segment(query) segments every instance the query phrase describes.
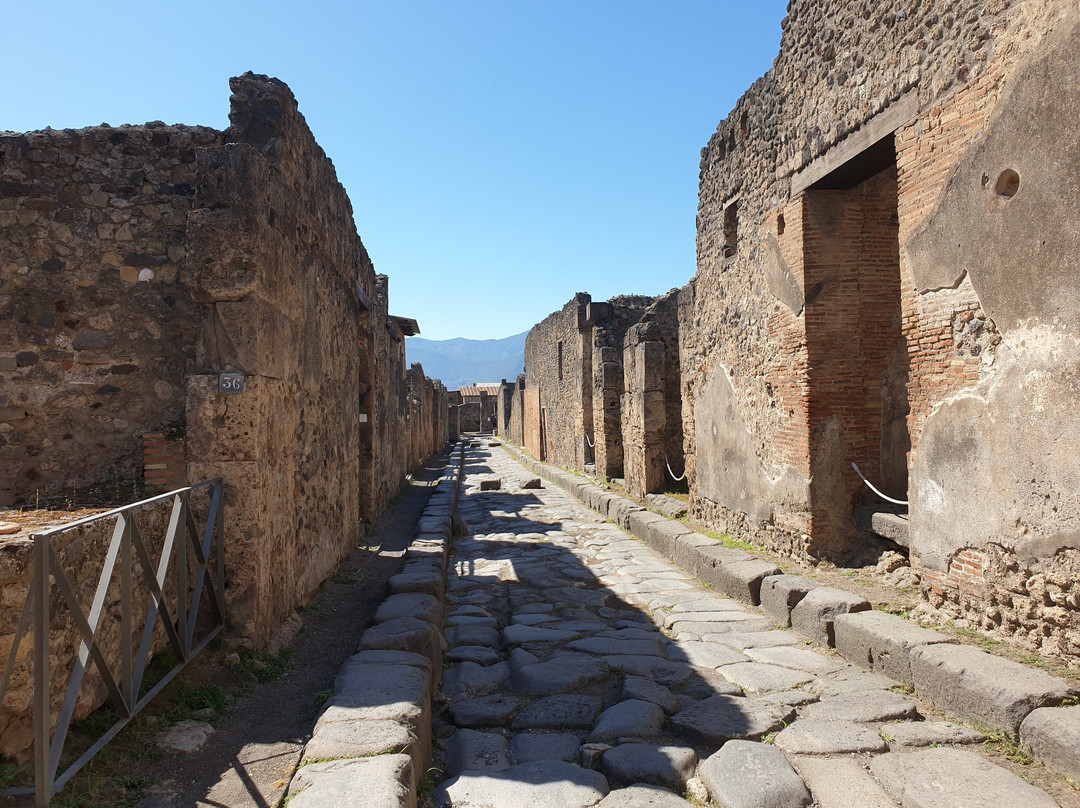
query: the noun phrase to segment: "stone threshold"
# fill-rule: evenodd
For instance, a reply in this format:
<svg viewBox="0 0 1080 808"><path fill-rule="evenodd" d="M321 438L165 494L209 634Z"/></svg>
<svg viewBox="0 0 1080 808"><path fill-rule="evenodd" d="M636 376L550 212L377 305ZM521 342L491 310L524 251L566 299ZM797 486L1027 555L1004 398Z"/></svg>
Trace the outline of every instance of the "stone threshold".
<svg viewBox="0 0 1080 808"><path fill-rule="evenodd" d="M861 596L799 576L784 574L776 565L694 531L682 522L660 515L581 476L532 458L501 438L502 447L527 469L561 488L624 529L711 588L744 603L760 608L767 616L810 639L835 649L848 662L892 679L937 708L984 730L1000 732L1019 741L1027 753L1035 760L1076 780L1080 777L1080 690L1064 679L970 646L958 645L954 639L918 625L902 617L873 610L869 602Z"/></svg>

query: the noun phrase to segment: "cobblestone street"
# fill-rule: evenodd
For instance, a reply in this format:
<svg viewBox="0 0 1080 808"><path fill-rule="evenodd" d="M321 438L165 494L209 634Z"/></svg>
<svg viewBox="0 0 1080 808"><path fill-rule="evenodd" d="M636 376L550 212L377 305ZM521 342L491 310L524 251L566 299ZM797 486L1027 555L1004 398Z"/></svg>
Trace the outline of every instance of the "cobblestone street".
<svg viewBox="0 0 1080 808"><path fill-rule="evenodd" d="M754 608L716 594L607 519L527 471L503 449L483 442L466 449L464 486L458 509L468 533L456 540L447 579L446 662L435 729L436 764L446 775L430 797L436 806L674 806L696 804L727 806L933 806L1055 806L1057 801L977 752L983 735L959 724L921 718L935 715L888 678L858 669Z"/></svg>

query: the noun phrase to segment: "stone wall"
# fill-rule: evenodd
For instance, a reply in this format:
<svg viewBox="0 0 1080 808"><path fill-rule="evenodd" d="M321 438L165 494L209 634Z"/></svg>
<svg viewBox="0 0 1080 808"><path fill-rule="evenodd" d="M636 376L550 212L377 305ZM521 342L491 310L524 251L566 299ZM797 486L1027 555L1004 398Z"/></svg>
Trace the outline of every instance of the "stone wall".
<svg viewBox="0 0 1080 808"><path fill-rule="evenodd" d="M534 436L534 446L540 450L539 457L557 465L579 469L583 468L589 449L584 433L593 434L592 373L592 344L590 330L586 328L587 320L586 308L591 301L589 294L578 293L565 306L531 329L526 339L525 354L526 398L532 395L537 403L524 426L525 432Z"/></svg>
<svg viewBox="0 0 1080 808"><path fill-rule="evenodd" d="M110 476L138 474L146 441L148 482L172 485L183 479L158 480L156 474L185 456L190 481L221 476L226 482L229 629L262 642L294 608L306 602L360 535L360 522L376 518L422 457L443 445L448 427L440 387L414 373L406 380L401 324L389 315L388 282L375 269L356 231L350 201L285 85L274 79L250 74L234 79L228 131L157 124L0 136L0 459L0 503L15 503ZM219 373L243 373L244 392L219 392Z"/></svg>
<svg viewBox="0 0 1080 808"><path fill-rule="evenodd" d="M524 446L524 395L526 380L525 374L519 374L513 383L502 380L496 406L497 428L497 434L507 440L519 446Z"/></svg>
<svg viewBox="0 0 1080 808"><path fill-rule="evenodd" d="M1079 601L1067 576L1075 564L1080 463L1062 447L1077 445L1077 328L1080 171L1072 158L1080 147L1074 121L1079 105L1078 11L1074 3L1034 0L984 4L959 0L928 9L843 3L792 2L775 66L737 104L702 153L697 274L680 305L687 457L695 513L721 529L743 529L764 545L806 559L863 560L881 546L851 520L855 506L880 504L849 467L852 461L886 494L911 501L908 543L927 598L944 616L1057 653L1077 655Z"/></svg>
<svg viewBox="0 0 1080 808"><path fill-rule="evenodd" d="M141 434L183 428L185 377L193 368L201 307L194 301L182 274L187 264L187 220L194 203L198 153L223 144L224 133L203 128L156 124L0 135L0 506L33 502L36 493L49 494L119 476L132 479L141 461Z"/></svg>

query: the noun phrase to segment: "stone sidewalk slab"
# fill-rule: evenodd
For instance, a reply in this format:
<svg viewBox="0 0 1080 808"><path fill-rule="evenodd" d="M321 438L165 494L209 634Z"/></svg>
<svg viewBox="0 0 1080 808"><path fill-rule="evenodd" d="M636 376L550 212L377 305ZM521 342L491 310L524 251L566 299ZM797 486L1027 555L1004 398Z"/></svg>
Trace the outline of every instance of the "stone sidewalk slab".
<svg viewBox="0 0 1080 808"><path fill-rule="evenodd" d="M289 787L287 800L290 808L416 808L417 800L411 759L406 755L382 755L374 757L313 763L298 770Z"/></svg>
<svg viewBox="0 0 1080 808"><path fill-rule="evenodd" d="M834 620L835 646L840 655L849 661L863 668L875 671L899 682L912 683L911 664L910 658L913 649L920 646L955 642L955 640L898 616L871 610L838 615Z"/></svg>
<svg viewBox="0 0 1080 808"><path fill-rule="evenodd" d="M1034 709L1024 720L1020 727L1020 740L1026 750L1034 757L1049 766L1070 776L1080 782L1080 704L1066 707L1050 707Z"/></svg>
<svg viewBox="0 0 1080 808"><path fill-rule="evenodd" d="M1015 736L1026 716L1038 707L1057 704L1078 692L1068 683L1049 674L968 646L940 644L916 647L911 654L912 676L917 694L939 708L983 726L1003 730Z"/></svg>
<svg viewBox="0 0 1080 808"><path fill-rule="evenodd" d="M892 752L872 759L871 770L889 794L906 808L971 808L975 804L981 808L1059 808L1057 801L1010 772L987 761L976 753L947 748L938 748L912 752Z"/></svg>
<svg viewBox="0 0 1080 808"><path fill-rule="evenodd" d="M834 645L834 621L837 615L846 613L865 611L871 608L870 603L864 598L833 587L822 586L810 590L791 611L791 627L796 631L820 644L830 646Z"/></svg>
<svg viewBox="0 0 1080 808"><path fill-rule="evenodd" d="M470 805L476 808L521 806L521 808L548 806L563 808L588 808L601 800L609 791L607 780L602 774L562 761L536 761L514 766L502 772L492 774L467 772L443 783L431 794L434 808L463 808Z"/></svg>

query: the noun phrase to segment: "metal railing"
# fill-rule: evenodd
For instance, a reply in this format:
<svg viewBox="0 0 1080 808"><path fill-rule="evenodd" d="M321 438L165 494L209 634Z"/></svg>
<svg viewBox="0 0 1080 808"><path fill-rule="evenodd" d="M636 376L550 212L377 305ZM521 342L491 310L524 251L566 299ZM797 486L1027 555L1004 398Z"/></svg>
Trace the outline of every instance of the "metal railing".
<svg viewBox="0 0 1080 808"><path fill-rule="evenodd" d="M217 478L31 535L33 564L31 583L0 684L0 708L15 668L19 647L28 632L33 633L33 686L34 788L8 789L0 794L34 794L36 806L47 806L52 796L110 740L224 628L224 521L221 478ZM109 518L116 522L88 611L62 566L52 539L69 530ZM120 718L62 772L58 773L78 697L91 659ZM78 635L79 648L66 688L64 700L52 731L50 660L51 598L54 591L68 610ZM109 591L119 563L120 637L119 671L112 670L103 650L101 636ZM158 559L155 564L136 519L136 510L171 499L173 503ZM159 621L177 664L140 695L154 637ZM210 488L206 521L201 533L190 507L191 494ZM135 594L149 602L141 628L135 623ZM212 615L199 614L206 590ZM136 651L134 633L141 630L141 640ZM189 560L189 541L194 558Z"/></svg>

